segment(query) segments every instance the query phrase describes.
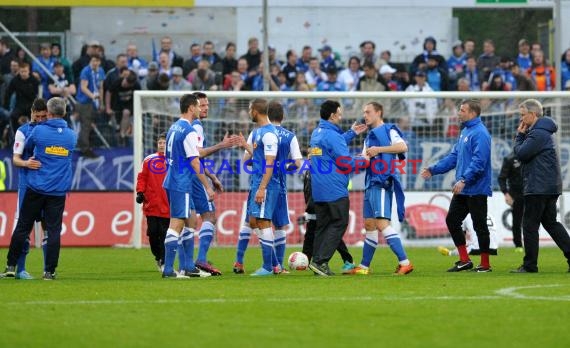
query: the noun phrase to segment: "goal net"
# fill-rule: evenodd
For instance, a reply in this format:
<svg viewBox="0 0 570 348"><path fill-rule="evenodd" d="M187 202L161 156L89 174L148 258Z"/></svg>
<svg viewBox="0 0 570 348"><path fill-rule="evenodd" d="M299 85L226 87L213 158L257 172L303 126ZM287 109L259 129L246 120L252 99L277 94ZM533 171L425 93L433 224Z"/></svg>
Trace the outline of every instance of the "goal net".
<svg viewBox="0 0 570 348"><path fill-rule="evenodd" d="M502 243L507 245L512 242L510 209L499 189L497 179L504 157L512 151L513 141L519 122L518 103L530 97L542 102L546 115L554 118L559 128L556 136L561 162L563 186L566 191L570 186L569 158L570 154L570 94L563 92L377 92L207 92L210 107L208 118L203 121L205 136L210 146L222 140L225 133L248 135L254 126L247 113L249 101L256 98L280 101L287 111L282 126L296 133L302 152L306 155L312 130L318 125L320 104L327 99L339 100L344 110L341 128L348 130L353 123L362 121L362 106L370 101L380 102L384 107L385 122L395 123L402 130L409 149L407 156L408 161L401 175L406 192L407 219L402 225L394 218L393 223L407 241L413 243L440 243L449 237L445 220L454 181L454 171L425 181L419 175L420 168L433 164L449 152L461 131L457 116L458 106L462 99L476 99L481 101L482 108L481 117L492 136L493 197L489 199L489 212L494 221ZM217 219L216 245L235 245L245 213L245 204L249 187L248 173L238 167L243 154L243 149L234 148L220 151L208 158L214 161L214 168L222 169L217 175L223 184L225 192L218 195L216 201ZM183 92L158 91L136 91L135 96L134 147L135 179L145 157L156 151L156 137L167 130L179 116L179 99ZM303 216L305 204L302 192L302 179L300 175L288 175L290 221L287 243L302 244L304 231ZM350 196L350 222L345 238L350 245L361 241L363 228L362 209L364 173L352 176ZM148 241L143 236L146 229L140 205L134 205L134 229L132 243L137 248ZM360 154L365 135L361 134L348 145L352 154ZM565 199L559 199L562 222L570 225L570 216L566 216ZM232 164L233 170L219 168L223 162Z"/></svg>

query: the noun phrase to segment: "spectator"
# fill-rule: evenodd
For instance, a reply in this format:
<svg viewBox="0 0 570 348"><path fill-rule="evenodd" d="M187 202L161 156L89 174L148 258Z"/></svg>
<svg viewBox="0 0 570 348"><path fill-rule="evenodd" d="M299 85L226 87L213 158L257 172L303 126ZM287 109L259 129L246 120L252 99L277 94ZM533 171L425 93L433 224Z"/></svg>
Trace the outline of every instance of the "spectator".
<svg viewBox="0 0 570 348"><path fill-rule="evenodd" d="M525 39L521 39L518 43L518 53L517 58L516 60L519 66L525 71L529 69L531 67L532 63L532 58L530 54L530 47L529 42Z"/></svg>
<svg viewBox="0 0 570 348"><path fill-rule="evenodd" d="M30 67L28 63L20 63L18 75L11 80L5 92L4 99L4 108L11 110L10 119L13 132L18 128L18 120L21 115L27 115L31 109L33 102L38 96L39 81L30 74ZM15 104L12 110L10 107L10 101L12 94L15 94Z"/></svg>
<svg viewBox="0 0 570 348"><path fill-rule="evenodd" d="M570 80L570 48L564 52L561 63L561 82L562 90L564 90L567 84Z"/></svg>
<svg viewBox="0 0 570 348"><path fill-rule="evenodd" d="M332 66L327 69L327 80L320 83L317 88L317 91L325 91L329 92L340 91L347 91L346 85L342 82L337 80L338 73L336 67Z"/></svg>
<svg viewBox="0 0 570 348"><path fill-rule="evenodd" d="M542 50L542 46L539 42L535 42L531 44L531 51L530 53L532 58L534 56L536 52L540 51L544 51Z"/></svg>
<svg viewBox="0 0 570 348"><path fill-rule="evenodd" d="M105 105L110 104L110 96L107 92L112 84L117 80L124 76L125 71L128 67L128 56L124 53L119 53L116 57L115 67L110 70L106 72L105 79L103 83L103 88L105 95Z"/></svg>
<svg viewBox="0 0 570 348"><path fill-rule="evenodd" d="M475 58L475 41L472 39L468 39L464 41L464 48L466 56L474 56Z"/></svg>
<svg viewBox="0 0 570 348"><path fill-rule="evenodd" d="M382 76L377 73L376 66L372 63L365 63L363 66L364 75L359 79L356 89L358 91L368 91L366 92L375 91L388 91L389 88L386 82Z"/></svg>
<svg viewBox="0 0 570 348"><path fill-rule="evenodd" d="M40 46L40 56L36 57L37 61L34 61L32 65L32 71L35 78L40 81L42 89L42 94L44 99L49 99L51 95L50 95L48 87L49 83L52 81L48 74L48 72L53 75L53 70L54 64L56 60L51 54L51 45L48 43L42 43ZM47 69L48 71L47 73L43 68Z"/></svg>
<svg viewBox="0 0 570 348"><path fill-rule="evenodd" d="M0 75L0 107L4 101L5 95L6 90L10 83L13 78L18 75L19 69L19 65L18 61L14 58L10 63L10 72L6 74ZM9 109L9 107L5 105L6 109ZM3 108L0 108L0 115L1 113L1 109Z"/></svg>
<svg viewBox="0 0 570 348"><path fill-rule="evenodd" d="M245 55L239 58L243 58L247 61L249 69L255 70L261 62L262 53L259 49L259 42L257 38L251 37L248 41L248 49Z"/></svg>
<svg viewBox="0 0 570 348"><path fill-rule="evenodd" d="M334 56L332 52L332 48L328 45L324 45L319 51L321 55L320 67L322 71L327 71L330 66L332 66L336 68L336 64Z"/></svg>
<svg viewBox="0 0 570 348"><path fill-rule="evenodd" d="M452 56L447 60L448 70L449 86L449 90L457 90L457 80L464 71L466 66L467 55L465 54L463 45L462 41L458 40L452 45L453 52Z"/></svg>
<svg viewBox="0 0 570 348"><path fill-rule="evenodd" d="M138 55L138 50L136 44L128 44L127 47L126 52L128 63L128 68L136 73L140 79L144 78L148 73L148 62L143 58Z"/></svg>
<svg viewBox="0 0 570 348"><path fill-rule="evenodd" d="M109 92L111 96L111 104L107 111L111 115L111 118L115 120L121 117L119 129L120 133L119 144L123 146L131 145L129 139L132 135L132 122L134 95L134 91L141 89L137 76L135 72L124 68L126 72L124 73L122 77L116 80L110 85ZM179 67L175 67L175 69L180 69Z"/></svg>
<svg viewBox="0 0 570 348"><path fill-rule="evenodd" d="M75 82L73 79L73 75L71 67L71 63L69 61L66 57L62 55L61 45L58 43L52 43L51 46L51 54L54 59L62 64L64 69L64 73L67 79L71 82Z"/></svg>
<svg viewBox="0 0 570 348"><path fill-rule="evenodd" d="M4 39L0 38L0 75L9 74L11 70L10 67L11 62L15 56L14 52L9 48L8 42Z"/></svg>
<svg viewBox="0 0 570 348"><path fill-rule="evenodd" d="M73 62L72 67L73 77L73 81L79 84L80 80L80 75L83 69L90 63L91 57L98 54L98 48L100 45L99 41L93 40L88 42L88 44L84 46L85 50L82 49L81 55L77 60Z"/></svg>
<svg viewBox="0 0 570 348"><path fill-rule="evenodd" d="M544 60L544 55L543 51L537 50L533 55L533 65L527 71L527 73L531 78L535 84L537 91L551 91L555 89L555 82L556 76L554 68L546 64Z"/></svg>
<svg viewBox="0 0 570 348"><path fill-rule="evenodd" d="M198 67L198 63L202 60L202 54L201 47L198 43L193 43L190 47L190 58L183 62L183 72L184 76L187 76L192 72Z"/></svg>
<svg viewBox="0 0 570 348"><path fill-rule="evenodd" d="M501 75L499 74L495 74L497 75L492 75L492 79L490 83L486 86L485 91L510 91L511 89L509 84L505 83Z"/></svg>
<svg viewBox="0 0 570 348"><path fill-rule="evenodd" d="M235 57L236 51L236 47L235 43L231 42L230 42L226 45L225 56L222 60L223 69L222 71L224 78L229 74L231 74L232 71L237 70L237 61Z"/></svg>
<svg viewBox="0 0 570 348"><path fill-rule="evenodd" d="M161 47L160 53L165 52L168 56L168 60L169 64L168 69L175 66L183 67L184 59L171 49L173 44L170 36L166 36L161 39L160 43ZM158 57L153 57L153 59L158 60Z"/></svg>
<svg viewBox="0 0 570 348"><path fill-rule="evenodd" d="M513 62L509 58L505 57L501 57L500 62L498 67L494 69L489 77L489 83L498 75L502 77L503 82L508 86L509 90L513 90L516 89L516 80L513 75L510 68Z"/></svg>
<svg viewBox="0 0 570 348"><path fill-rule="evenodd" d="M101 46L98 46L96 51L98 55L101 59L101 66L105 73L109 72L111 70L115 67L115 63L111 60L107 59L105 53L105 49L103 45L99 45Z"/></svg>
<svg viewBox="0 0 570 348"><path fill-rule="evenodd" d="M369 40L366 40L360 44L360 48L361 52L360 58L361 64L368 62L372 62L376 67L378 69L387 62L380 60L376 54L375 55L375 50L376 46L374 42Z"/></svg>
<svg viewBox="0 0 570 348"><path fill-rule="evenodd" d="M447 70L440 66L440 59L438 59L438 56L430 55L428 57L426 73L428 83L432 90L437 91L448 91L448 83Z"/></svg>
<svg viewBox="0 0 570 348"><path fill-rule="evenodd" d="M524 73L521 73L521 70L517 62L513 62L511 69L511 73L515 81L515 90L520 91L535 91L536 89L534 82Z"/></svg>
<svg viewBox="0 0 570 348"><path fill-rule="evenodd" d="M412 126L417 125L433 125L437 110L437 100L432 98L420 98L410 98L405 101L406 102ZM420 70L416 73L415 78L416 84L409 86L406 90L406 92L434 92L426 82L426 73Z"/></svg>
<svg viewBox="0 0 570 348"><path fill-rule="evenodd" d="M178 67L174 67L172 70L172 78L170 81L169 90L176 91L182 91L186 90L188 91L192 90L192 84L185 79L183 77L183 72L182 68Z"/></svg>
<svg viewBox="0 0 570 348"><path fill-rule="evenodd" d="M326 74L322 72L321 68L319 64L318 58L315 57L311 57L309 65L309 69L306 71L305 76L309 89L313 91L316 90L316 86L327 79Z"/></svg>
<svg viewBox="0 0 570 348"><path fill-rule="evenodd" d="M306 45L304 46L303 47L301 57L299 57L296 64L297 68L297 71L304 74L308 71L311 57L312 57L312 50L311 46Z"/></svg>
<svg viewBox="0 0 570 348"><path fill-rule="evenodd" d="M157 77L151 81L148 82L147 86L148 90L155 90L159 91L164 90L168 90L170 86L170 77L165 73L159 73Z"/></svg>
<svg viewBox="0 0 570 348"><path fill-rule="evenodd" d="M425 63L427 64L429 56L433 56L438 62L440 67L446 71L447 69L447 64L443 56L436 50L437 42L434 37L430 36L424 40L423 48L423 52L416 56L413 61L411 67L411 73L414 74L418 70L422 69L421 64Z"/></svg>
<svg viewBox="0 0 570 348"><path fill-rule="evenodd" d="M269 47L268 45L269 57L269 62L270 66L277 65L280 67L284 65L285 63L277 58L276 50L275 47L270 45Z"/></svg>
<svg viewBox="0 0 570 348"><path fill-rule="evenodd" d="M161 52L159 55L158 61L159 67L159 73L162 74L166 74L170 79L171 75L171 70L174 65L171 66L171 64L169 56L166 52Z"/></svg>
<svg viewBox="0 0 570 348"><path fill-rule="evenodd" d="M148 70L147 74L143 79L141 82L141 89L146 90L150 90L149 85L151 86L155 83L157 78L159 74L158 69L158 64L155 62L150 62L148 66Z"/></svg>
<svg viewBox="0 0 570 348"><path fill-rule="evenodd" d="M357 84L360 79L365 73L360 69L360 60L357 56L352 56L349 60L347 69L343 69L338 76L338 80L342 82L346 85L348 91L355 91Z"/></svg>
<svg viewBox="0 0 570 348"><path fill-rule="evenodd" d="M208 60L201 60L199 63L198 68L191 72L188 78L192 85L192 89L200 91L213 90L217 90L216 80L216 76L214 72L210 68L210 64Z"/></svg>
<svg viewBox="0 0 570 348"><path fill-rule="evenodd" d="M380 74L386 82L389 88L389 90L394 91L400 91L402 90L400 84L395 80L394 79L394 74L398 71L390 66L391 65L386 64L381 66L380 70Z"/></svg>
<svg viewBox="0 0 570 348"><path fill-rule="evenodd" d="M479 75L479 81L488 81L490 75L492 71L496 68L500 61L499 57L495 55L495 47L494 42L490 39L486 39L483 44L483 48L484 54L480 55L477 61L477 67Z"/></svg>
<svg viewBox="0 0 570 348"><path fill-rule="evenodd" d="M55 97L59 97L66 100L70 97L75 96L76 92L76 87L72 80L70 76L66 75L64 71L64 67L62 63L58 61L54 65L54 71L53 75L56 77L56 81L51 81L48 86L50 94ZM64 118L69 124L70 120L69 121L71 107L69 101L67 104L67 110L66 114Z"/></svg>
<svg viewBox="0 0 570 348"><path fill-rule="evenodd" d="M92 158L98 157L91 148L90 143L90 136L92 129L92 125L96 112L102 111L102 103L104 72L101 66L101 60L98 55L93 55L88 66L81 71L80 78L80 86L77 95L77 102L76 109L79 115L79 119L81 123L81 129L78 140L78 145L81 152L81 156Z"/></svg>
<svg viewBox="0 0 570 348"><path fill-rule="evenodd" d="M460 78L462 77L466 79L469 83L469 91L481 91L481 86L479 78L480 78L479 69L478 71L476 60L474 56L468 56L466 63L466 69Z"/></svg>
<svg viewBox="0 0 570 348"><path fill-rule="evenodd" d="M386 63L384 64L389 64L391 61L391 52L388 50L383 50L380 55L380 59L384 61Z"/></svg>
<svg viewBox="0 0 570 348"><path fill-rule="evenodd" d="M217 53L215 52L215 48L213 42L211 41L207 41L203 43L203 48L202 59L203 59L208 61L213 71L222 71L221 59Z"/></svg>
<svg viewBox="0 0 570 348"><path fill-rule="evenodd" d="M295 91L308 91L308 85L306 81L305 75L302 73L298 73L300 74L297 74L295 81L292 87L292 90Z"/></svg>
<svg viewBox="0 0 570 348"><path fill-rule="evenodd" d="M295 81L297 74L298 73L296 64L297 60L297 55L295 51L291 49L287 51L286 56L287 62L281 67L281 71L285 74L286 80L288 86L291 87Z"/></svg>

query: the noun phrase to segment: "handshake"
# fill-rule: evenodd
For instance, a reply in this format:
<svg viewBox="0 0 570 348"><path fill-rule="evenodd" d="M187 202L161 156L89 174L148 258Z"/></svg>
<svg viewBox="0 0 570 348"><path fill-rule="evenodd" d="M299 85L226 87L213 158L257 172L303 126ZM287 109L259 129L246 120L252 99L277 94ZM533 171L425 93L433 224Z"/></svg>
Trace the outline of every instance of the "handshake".
<svg viewBox="0 0 570 348"><path fill-rule="evenodd" d="M144 202L145 198L144 193L142 192L137 192L136 201L136 203L141 204Z"/></svg>

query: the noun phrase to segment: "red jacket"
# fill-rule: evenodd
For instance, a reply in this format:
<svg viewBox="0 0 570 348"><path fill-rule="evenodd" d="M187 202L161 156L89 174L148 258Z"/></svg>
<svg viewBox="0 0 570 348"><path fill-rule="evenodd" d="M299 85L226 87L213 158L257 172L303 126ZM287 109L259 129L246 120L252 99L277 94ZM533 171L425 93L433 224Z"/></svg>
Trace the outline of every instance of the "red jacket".
<svg viewBox="0 0 570 348"><path fill-rule="evenodd" d="M165 153L157 152L146 157L143 162L142 171L138 173L137 179L136 192L143 192L145 197L143 205L143 212L145 216L151 216L169 218L170 216L169 206L165 190L162 185L166 174L166 166L164 154Z"/></svg>

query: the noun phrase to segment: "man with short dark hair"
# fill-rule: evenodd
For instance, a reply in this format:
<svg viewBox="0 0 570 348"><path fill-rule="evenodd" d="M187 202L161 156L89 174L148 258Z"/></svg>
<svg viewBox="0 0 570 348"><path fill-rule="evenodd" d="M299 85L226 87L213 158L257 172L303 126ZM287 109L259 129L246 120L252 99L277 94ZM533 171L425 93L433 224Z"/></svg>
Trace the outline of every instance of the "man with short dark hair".
<svg viewBox="0 0 570 348"><path fill-rule="evenodd" d="M105 76L104 70L101 67L101 58L94 54L90 59L89 65L83 68L79 77L80 82L76 97L77 101L76 108L81 124L81 130L79 134L78 145L82 156L94 158L99 156L93 152L90 146L90 136L94 119L95 113L102 109L103 87L103 83Z"/></svg>
<svg viewBox="0 0 570 348"><path fill-rule="evenodd" d="M492 178L491 165L491 137L480 117L481 110L479 101L473 100L465 100L461 102L458 116L463 126L459 139L449 154L433 166L421 169L421 178L428 179L434 175L447 173L454 168L456 181L452 189L453 194L446 220L449 231L458 250L460 258L448 272L456 272L473 269L473 264L469 257L467 250L465 235L462 229L462 223L467 214L471 214L475 231L477 235L481 252L481 264L474 269L475 272L492 272L489 260L489 248L490 240L487 222L487 197L492 195L491 182Z"/></svg>
<svg viewBox="0 0 570 348"><path fill-rule="evenodd" d="M64 99L56 97L49 100L47 104L47 121L35 127L26 143L26 148L33 149L34 157L41 165L38 169L28 172L27 179L27 188L17 224L12 237L9 250L5 275L15 275L15 269L17 261L21 254L26 240L31 230L35 220L42 211L45 221L47 239L43 280L53 280L58 263L60 248L60 240L66 195L71 188L72 174L72 154L77 141L77 136L67 125L64 119L66 109L66 103Z"/></svg>
<svg viewBox="0 0 570 348"><path fill-rule="evenodd" d="M312 194L315 204L315 209L317 221L317 225L315 234L313 259L308 267L316 274L322 276L328 276L333 275L329 267L328 263L338 246L347 228L349 215L348 174L355 170L355 160L351 156L345 139L339 125L342 120L342 109L339 102L327 99L321 106L320 111L321 120L317 128L313 131L310 142L310 158L313 171L311 176Z"/></svg>
<svg viewBox="0 0 570 348"><path fill-rule="evenodd" d="M522 102L519 106L521 121L517 130L518 134L515 139L514 154L522 163L524 203L523 222L523 235L525 254L522 265L511 273L538 273L539 229L541 224L562 251L570 267L570 237L567 231L561 223L557 221L557 201L562 191L562 184L560 164L554 140L554 136L558 127L552 118L544 117L542 104L534 99L529 99Z"/></svg>

